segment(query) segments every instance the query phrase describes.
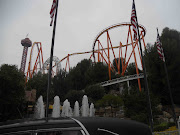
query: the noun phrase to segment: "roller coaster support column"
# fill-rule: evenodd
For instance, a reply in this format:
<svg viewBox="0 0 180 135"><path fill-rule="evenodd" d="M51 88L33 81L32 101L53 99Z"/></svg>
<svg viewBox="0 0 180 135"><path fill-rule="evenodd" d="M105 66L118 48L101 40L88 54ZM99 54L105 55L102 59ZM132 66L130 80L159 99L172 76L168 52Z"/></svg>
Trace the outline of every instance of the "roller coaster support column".
<svg viewBox="0 0 180 135"><path fill-rule="evenodd" d="M140 49L142 61L143 67L144 78L145 88L147 101L147 105L149 110L149 120L152 132L153 133L154 132L153 123L152 111L151 106L150 97L149 92L147 79L146 70L145 64L142 51L141 43L140 39L141 40L139 32L139 27L137 17L135 5L134 0L133 1L133 2L135 10L135 15L137 23L136 26L137 24L137 28L139 43Z"/></svg>
<svg viewBox="0 0 180 135"><path fill-rule="evenodd" d="M67 64L69 66L69 70L70 72L70 67L69 58L70 54L68 54L66 63L65 70L66 72Z"/></svg>
<svg viewBox="0 0 180 135"><path fill-rule="evenodd" d="M134 56L135 63L136 67L136 72L139 76L139 70L138 69L136 57L135 53L135 49L134 49L136 45L137 42L136 42L134 46L132 35L131 33L131 29L130 31L130 36L132 43L132 48ZM141 87L140 80L138 77L138 83L139 89L141 92ZM129 28L130 29L130 25Z"/></svg>
<svg viewBox="0 0 180 135"><path fill-rule="evenodd" d="M99 41L98 43L98 62L100 62L100 54L99 45Z"/></svg>
<svg viewBox="0 0 180 135"><path fill-rule="evenodd" d="M109 76L109 80L111 80L111 72L110 61L110 57L109 44L108 31L107 33L107 42L108 54L108 64Z"/></svg>
<svg viewBox="0 0 180 135"><path fill-rule="evenodd" d="M52 41L51 48L50 61L50 65L48 77L48 83L47 94L46 109L46 120L48 123L48 119L49 105L49 93L51 86L51 79L52 65L53 52L54 48L54 41L55 37L56 23L58 8L58 0L56 1L57 3L56 4L56 8L55 17L53 29Z"/></svg>
<svg viewBox="0 0 180 135"><path fill-rule="evenodd" d="M122 76L124 73L122 72L124 70L124 62L122 62L126 60L123 60L122 51L122 43L120 42L119 54L118 67L118 72L120 75L120 61L122 66L121 69L122 67L122 71L121 71L122 73L121 72ZM121 61L120 60L121 57Z"/></svg>
<svg viewBox="0 0 180 135"><path fill-rule="evenodd" d="M119 54L118 65L118 74L120 74L120 60L121 54L120 56L121 52L122 43L120 42L119 50ZM122 67L122 72L123 70L123 65ZM121 63L123 63L122 60Z"/></svg>

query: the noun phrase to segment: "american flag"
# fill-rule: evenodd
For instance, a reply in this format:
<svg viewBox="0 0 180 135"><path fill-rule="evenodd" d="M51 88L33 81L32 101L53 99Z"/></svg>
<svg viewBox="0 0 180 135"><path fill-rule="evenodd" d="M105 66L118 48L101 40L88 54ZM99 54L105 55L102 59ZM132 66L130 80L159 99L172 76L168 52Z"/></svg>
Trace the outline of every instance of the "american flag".
<svg viewBox="0 0 180 135"><path fill-rule="evenodd" d="M164 51L163 53L162 43L160 41L159 33L157 33L157 42L156 40L157 51L159 55L159 58L164 62L165 62Z"/></svg>
<svg viewBox="0 0 180 135"><path fill-rule="evenodd" d="M134 36L134 40L138 39L137 38L137 25L136 14L134 0L133 2L132 8L131 19L131 23L133 27Z"/></svg>
<svg viewBox="0 0 180 135"><path fill-rule="evenodd" d="M57 2L57 0L53 0L52 6L50 11L50 15L51 19L50 26L52 26L53 20L55 14Z"/></svg>

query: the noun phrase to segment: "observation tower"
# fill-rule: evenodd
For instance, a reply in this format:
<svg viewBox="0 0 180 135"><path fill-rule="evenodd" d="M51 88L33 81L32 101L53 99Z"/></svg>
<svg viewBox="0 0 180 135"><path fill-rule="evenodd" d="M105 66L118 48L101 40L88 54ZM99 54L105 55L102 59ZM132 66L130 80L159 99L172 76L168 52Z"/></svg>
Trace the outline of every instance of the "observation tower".
<svg viewBox="0 0 180 135"><path fill-rule="evenodd" d="M24 74L26 64L26 60L28 51L28 47L31 47L32 45L32 43L30 39L28 38L26 38L22 40L21 41L22 46L24 46L22 57L21 63L21 67L20 69Z"/></svg>

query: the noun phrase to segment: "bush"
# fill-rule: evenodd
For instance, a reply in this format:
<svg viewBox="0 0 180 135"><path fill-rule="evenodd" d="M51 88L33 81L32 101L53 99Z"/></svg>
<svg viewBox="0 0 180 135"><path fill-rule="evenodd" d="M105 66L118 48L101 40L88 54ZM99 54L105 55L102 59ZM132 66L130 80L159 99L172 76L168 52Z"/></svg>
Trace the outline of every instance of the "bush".
<svg viewBox="0 0 180 135"><path fill-rule="evenodd" d="M148 121L147 117L145 113L141 113L131 116L131 119L137 121L144 123L148 123Z"/></svg>
<svg viewBox="0 0 180 135"><path fill-rule="evenodd" d="M168 124L168 128L169 127L175 126L175 123L173 122L169 122Z"/></svg>
<svg viewBox="0 0 180 135"><path fill-rule="evenodd" d="M164 130L169 128L169 123L165 122L162 123L158 125L154 126L154 131L164 131Z"/></svg>
<svg viewBox="0 0 180 135"><path fill-rule="evenodd" d="M107 94L103 96L102 99L98 100L96 103L97 106L100 107L110 106L116 108L117 108L123 105L123 100L118 96L116 96L111 94Z"/></svg>

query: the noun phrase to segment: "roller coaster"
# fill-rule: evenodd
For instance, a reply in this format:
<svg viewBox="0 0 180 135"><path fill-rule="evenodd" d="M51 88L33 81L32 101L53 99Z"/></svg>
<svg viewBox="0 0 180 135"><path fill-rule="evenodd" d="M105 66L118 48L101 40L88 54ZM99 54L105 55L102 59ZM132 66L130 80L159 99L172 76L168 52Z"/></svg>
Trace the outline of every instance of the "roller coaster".
<svg viewBox="0 0 180 135"><path fill-rule="evenodd" d="M63 69L66 71L70 71L70 57L77 55L89 55L89 59L92 59L93 62L103 62L107 64L108 66L109 80L111 80L111 72L113 72L122 76L124 76L124 74L129 63L132 61L135 63L137 76L138 76L139 76L139 72L138 65L140 69L141 67L142 69L142 59L140 53L140 49L138 43L139 39L133 40L132 32L131 23L120 23L108 27L101 31L96 37L93 43L91 51L72 53L59 60L59 58L54 56L53 59L53 63L54 63L52 67L53 73L52 71L52 76L55 76L60 71L62 62L65 61L65 66ZM29 59L28 68L26 74L26 82L31 78L38 72L46 73L49 68L49 58L44 62L43 58L43 54L41 42L34 42L32 46ZM144 37L145 37L146 31L145 27L141 25L139 25L141 43L142 42L144 46L145 49L146 47ZM36 62L32 63L32 57L34 51L33 51L36 46L37 50L36 56L34 60ZM115 64L116 64L117 69L116 71L111 61L114 59L115 60ZM140 78L138 77L137 80L138 80L139 90L141 90ZM127 31L127 36L125 36L124 31ZM113 30L116 30L114 31L119 33L113 34ZM121 31L120 28L124 30ZM112 44L114 43L115 45Z"/></svg>

